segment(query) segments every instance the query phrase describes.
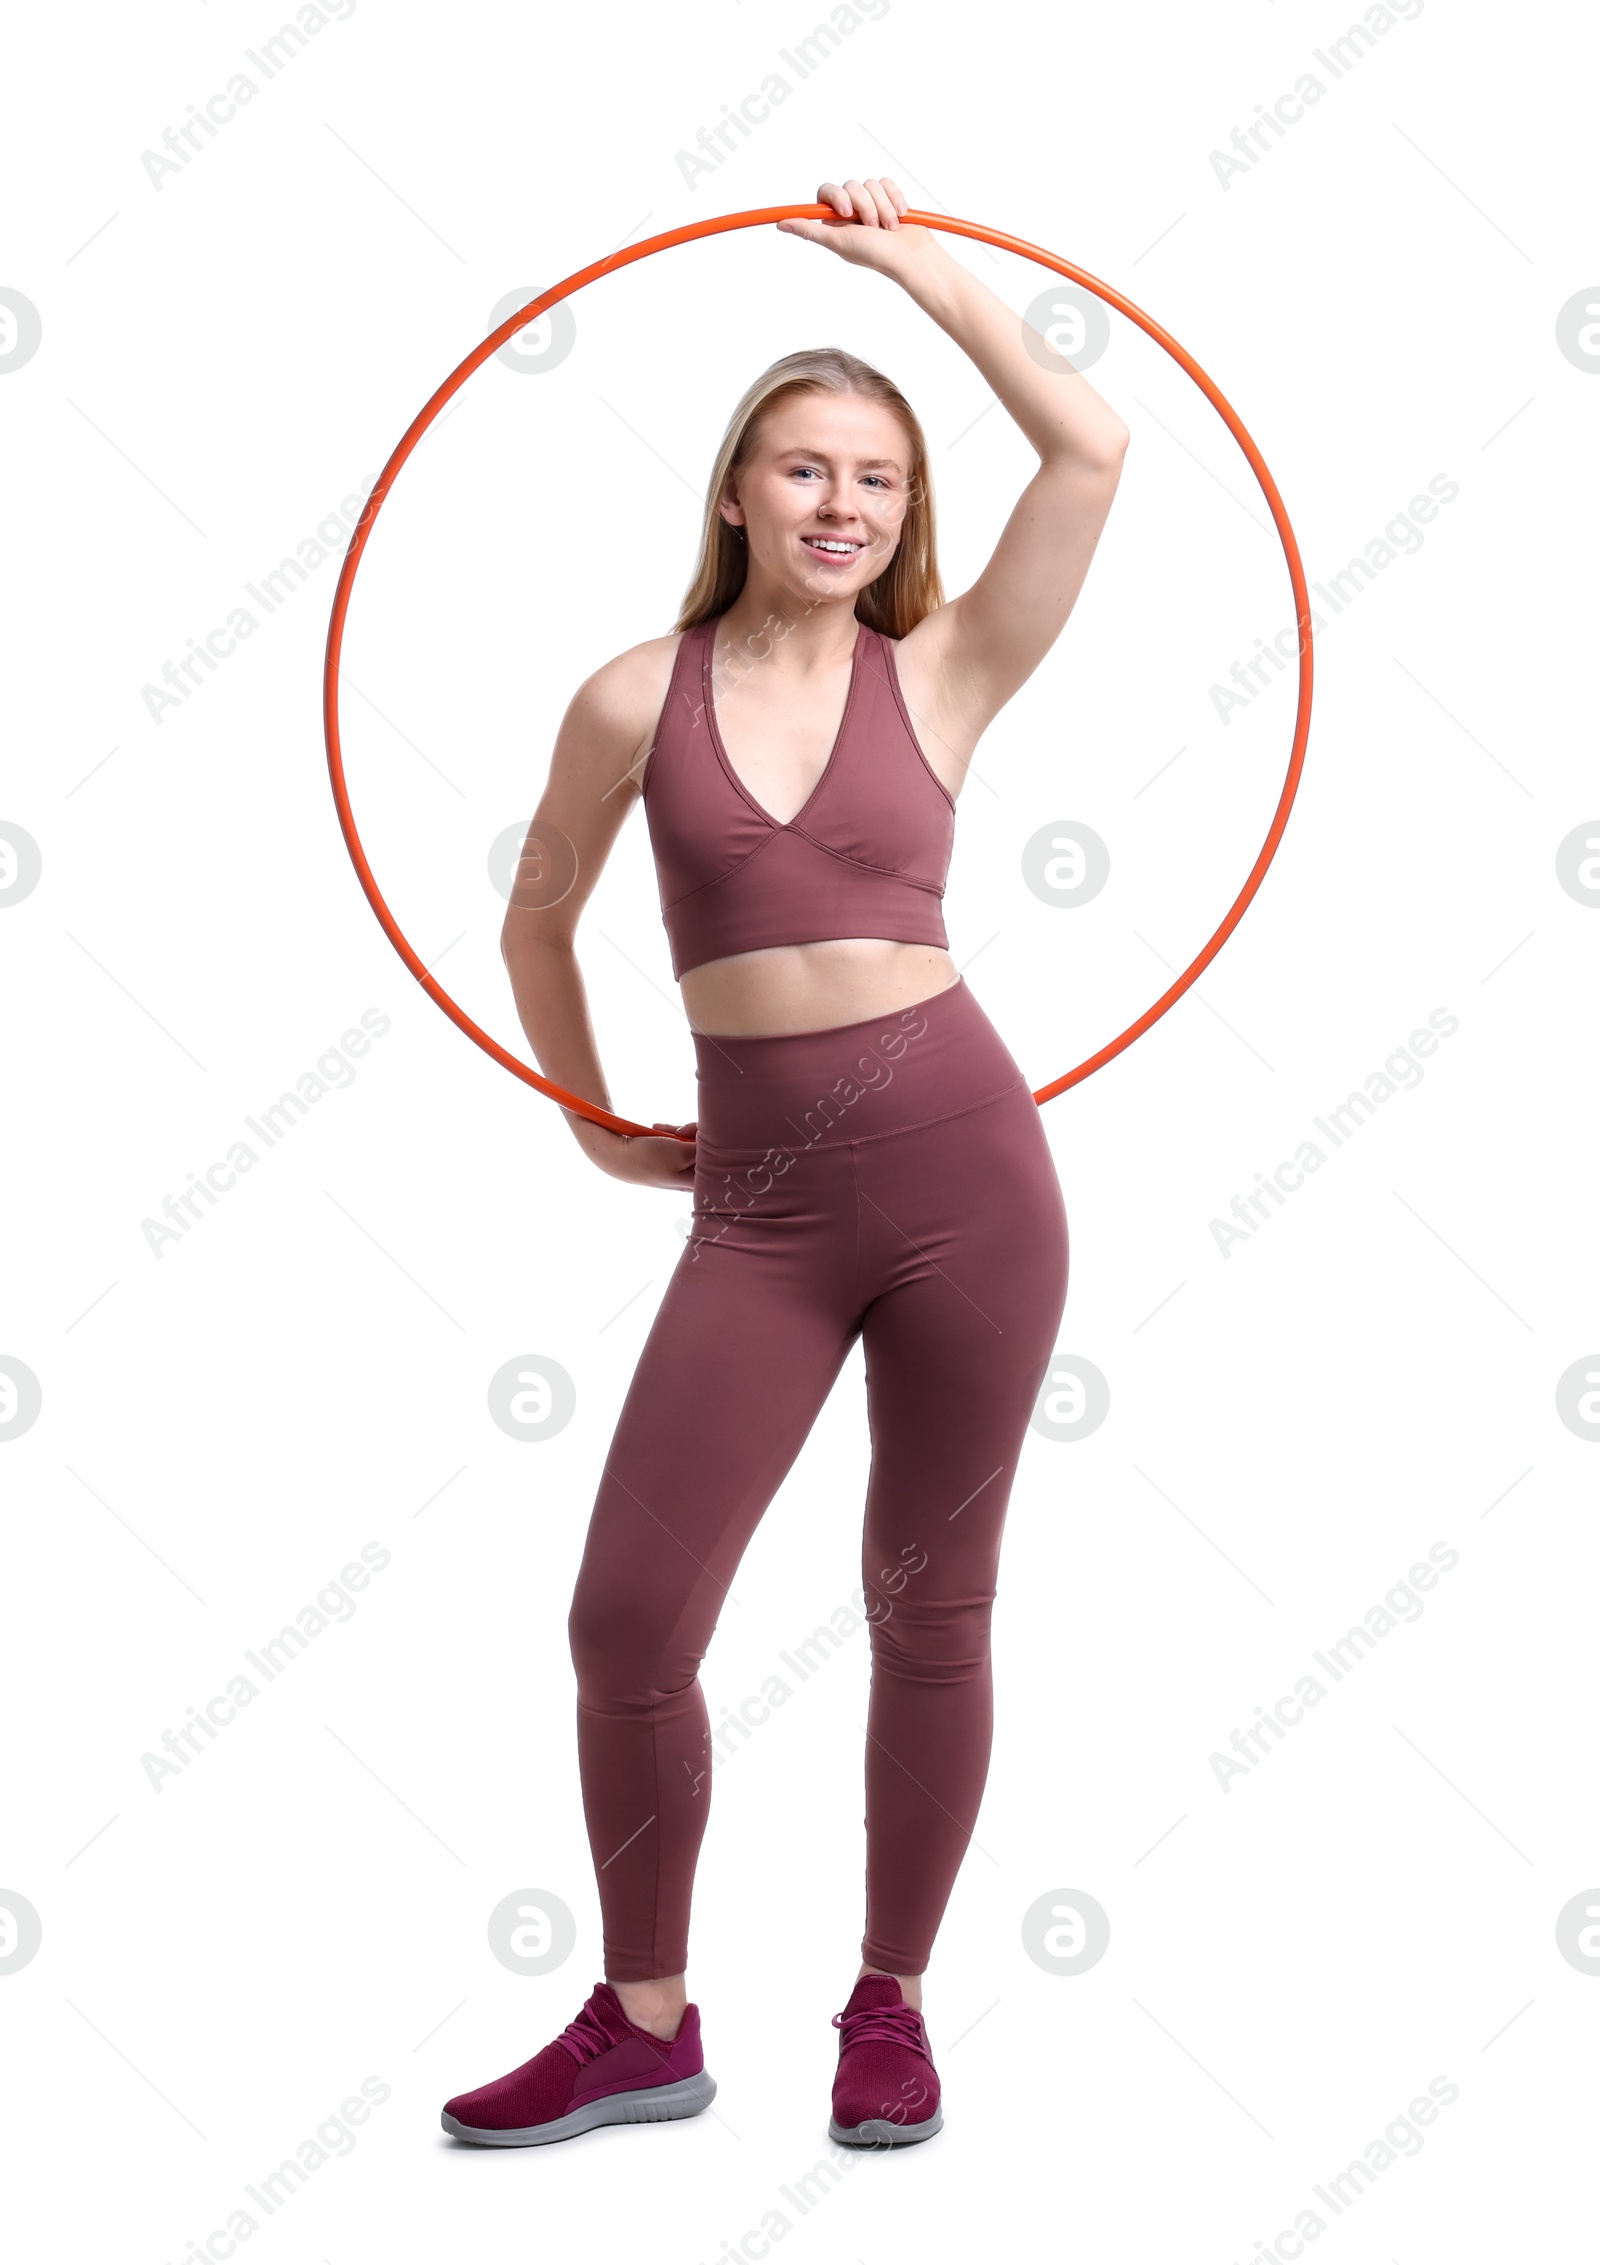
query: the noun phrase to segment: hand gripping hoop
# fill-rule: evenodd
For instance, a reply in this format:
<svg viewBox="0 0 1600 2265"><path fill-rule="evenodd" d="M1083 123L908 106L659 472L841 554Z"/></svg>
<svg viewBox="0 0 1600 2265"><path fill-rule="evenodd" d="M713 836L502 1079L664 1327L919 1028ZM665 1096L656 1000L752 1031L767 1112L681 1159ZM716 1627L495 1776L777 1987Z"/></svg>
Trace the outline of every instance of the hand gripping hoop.
<svg viewBox="0 0 1600 2265"><path fill-rule="evenodd" d="M624 1119L542 1077L481 1029L433 978L393 918L371 871L353 818L344 775L339 735L338 680L344 625L356 571L381 504L417 443L466 380L515 333L556 303L570 299L598 277L687 241L738 229L770 225L786 218L835 218L832 206L803 202L712 217L653 237L584 268L514 312L469 353L425 404L395 448L373 489L348 547L334 598L326 648L323 700L326 745L333 793L346 845L365 894L387 936L417 982L463 1032L515 1076L578 1114L615 1132L692 1139L691 1132ZM1137 1039L1183 995L1215 957L1252 901L1278 848L1300 780L1309 732L1313 663L1309 599L1297 544L1277 488L1251 437L1224 395L1180 344L1115 289L1037 246L970 221L909 209L901 221L982 241L1044 266L1089 290L1132 320L1182 367L1223 418L1247 459L1270 508L1287 559L1299 632L1299 687L1293 744L1283 789L1262 848L1229 911L1195 959L1137 1020L1085 1061L1033 1094L1040 1105L1089 1076Z"/></svg>

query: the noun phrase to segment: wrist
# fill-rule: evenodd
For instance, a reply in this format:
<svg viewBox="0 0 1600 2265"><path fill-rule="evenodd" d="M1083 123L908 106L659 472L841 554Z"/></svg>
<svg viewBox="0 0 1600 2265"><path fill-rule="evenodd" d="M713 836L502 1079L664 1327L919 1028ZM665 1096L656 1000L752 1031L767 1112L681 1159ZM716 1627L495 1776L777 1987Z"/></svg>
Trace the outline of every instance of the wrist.
<svg viewBox="0 0 1600 2265"><path fill-rule="evenodd" d="M954 306L954 295L967 271L951 256L938 236L932 230L924 229L916 263L908 267L899 278L903 287L923 310L935 319L941 319Z"/></svg>

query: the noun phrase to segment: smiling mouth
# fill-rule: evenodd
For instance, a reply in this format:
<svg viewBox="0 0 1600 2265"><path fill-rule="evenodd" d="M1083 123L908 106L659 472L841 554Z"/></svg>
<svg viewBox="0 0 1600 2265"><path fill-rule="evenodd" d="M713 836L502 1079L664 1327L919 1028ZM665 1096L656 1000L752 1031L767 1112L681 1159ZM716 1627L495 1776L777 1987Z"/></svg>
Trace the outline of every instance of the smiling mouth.
<svg viewBox="0 0 1600 2265"><path fill-rule="evenodd" d="M851 560L865 547L863 543L847 539L822 538L806 534L801 539L805 545L821 556L843 562Z"/></svg>

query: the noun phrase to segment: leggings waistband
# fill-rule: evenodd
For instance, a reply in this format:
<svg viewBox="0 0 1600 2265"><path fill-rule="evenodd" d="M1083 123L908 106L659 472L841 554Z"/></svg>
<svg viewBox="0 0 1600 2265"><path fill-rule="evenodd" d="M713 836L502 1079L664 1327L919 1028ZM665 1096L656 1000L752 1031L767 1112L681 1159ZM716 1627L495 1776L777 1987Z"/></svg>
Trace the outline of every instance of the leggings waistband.
<svg viewBox="0 0 1600 2265"><path fill-rule="evenodd" d="M809 1146L823 1140L833 1145L912 1129L1027 1085L1023 1073L963 978L916 1005L817 1030L750 1037L727 1037L695 1032L700 1142L723 1147Z"/></svg>

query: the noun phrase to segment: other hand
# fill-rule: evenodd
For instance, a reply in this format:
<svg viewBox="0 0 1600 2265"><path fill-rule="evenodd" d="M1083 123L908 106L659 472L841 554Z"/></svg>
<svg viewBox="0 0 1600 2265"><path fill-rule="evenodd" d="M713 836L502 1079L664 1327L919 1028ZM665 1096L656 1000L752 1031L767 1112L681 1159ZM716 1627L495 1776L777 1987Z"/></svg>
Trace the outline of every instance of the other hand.
<svg viewBox="0 0 1600 2265"><path fill-rule="evenodd" d="M591 1160L608 1175L633 1184L692 1190L697 1146L693 1139L686 1142L668 1137L616 1134L608 1128L586 1123L581 1142ZM677 1127L656 1121L653 1132L669 1137L675 1131L696 1131L694 1121Z"/></svg>

